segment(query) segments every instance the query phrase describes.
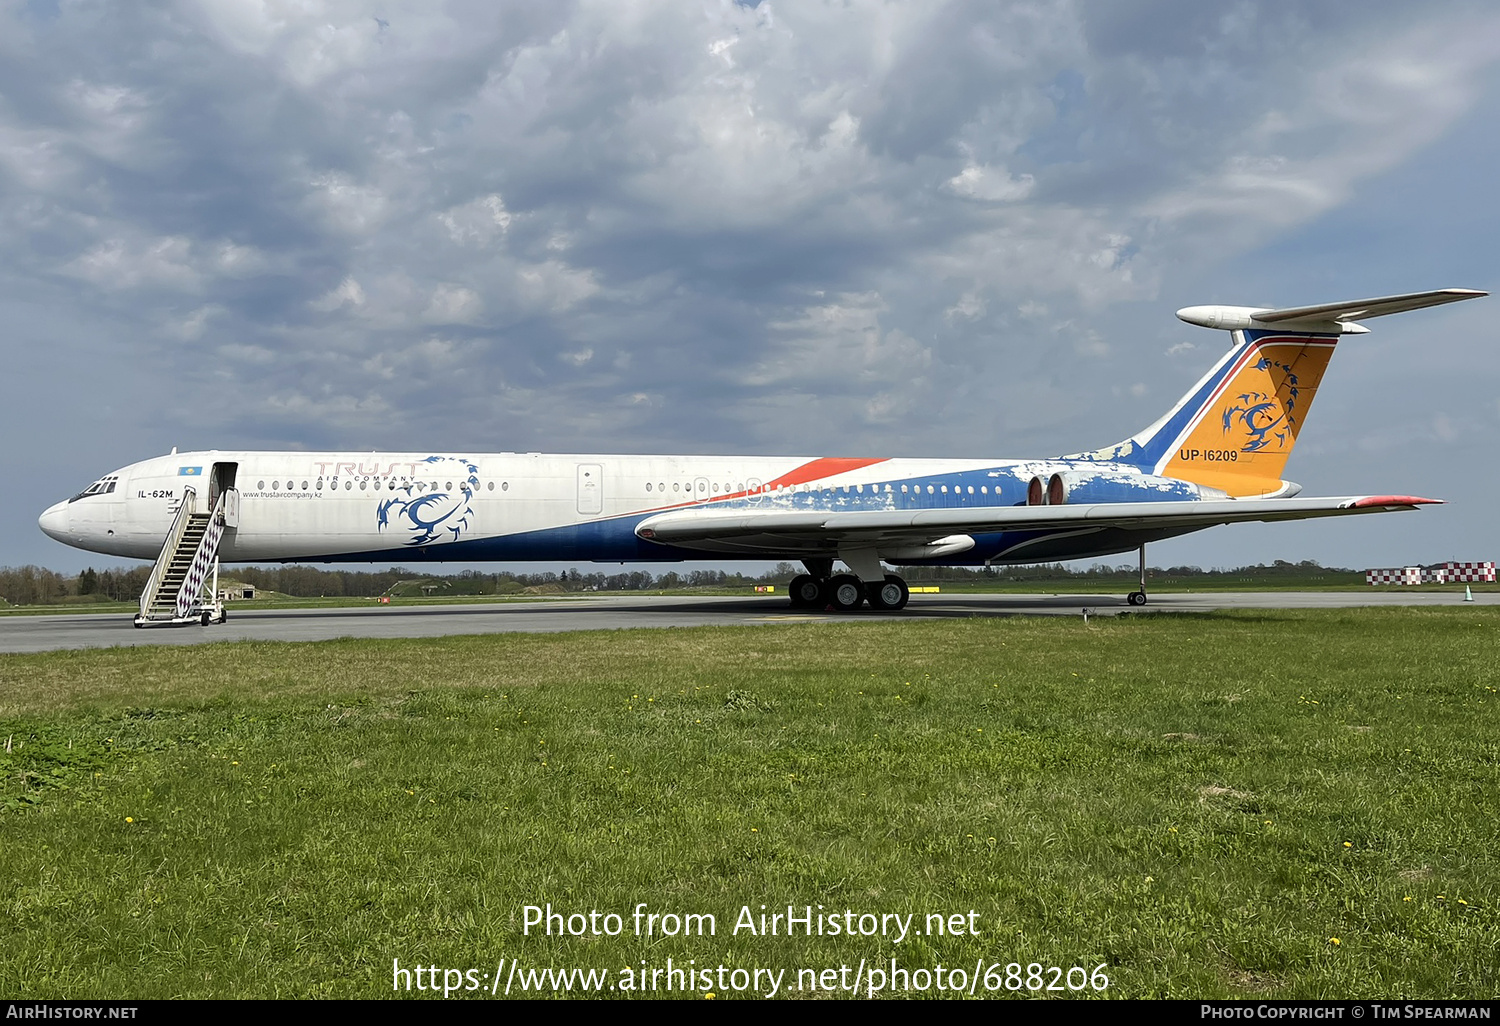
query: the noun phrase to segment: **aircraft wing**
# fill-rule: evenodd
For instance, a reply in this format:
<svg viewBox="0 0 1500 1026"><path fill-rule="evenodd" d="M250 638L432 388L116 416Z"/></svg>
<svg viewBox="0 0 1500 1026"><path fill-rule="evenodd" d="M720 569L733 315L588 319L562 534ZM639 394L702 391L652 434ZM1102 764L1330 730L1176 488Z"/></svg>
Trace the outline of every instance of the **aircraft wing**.
<svg viewBox="0 0 1500 1026"><path fill-rule="evenodd" d="M703 507L665 512L641 521L635 532L643 540L708 551L758 553L769 551L832 552L844 547L908 548L956 541L957 537L986 533L1114 530L1176 534L1227 523L1289 520L1413 509L1442 501L1411 496L1380 495L1278 499L1182 501L901 510L817 511Z"/></svg>

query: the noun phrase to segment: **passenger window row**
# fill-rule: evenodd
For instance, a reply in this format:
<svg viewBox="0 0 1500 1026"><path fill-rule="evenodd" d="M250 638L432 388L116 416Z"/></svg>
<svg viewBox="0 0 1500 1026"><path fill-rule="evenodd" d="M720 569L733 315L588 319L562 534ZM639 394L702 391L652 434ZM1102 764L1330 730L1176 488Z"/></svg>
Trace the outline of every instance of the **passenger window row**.
<svg viewBox="0 0 1500 1026"><path fill-rule="evenodd" d="M745 483L738 483L733 487L727 482L722 485L723 494L741 493L777 496L793 494L833 493L837 492L863 494L867 491L871 494L894 494L894 486L890 484L823 486L805 484L752 487L747 493ZM990 495L990 490L987 485L950 486L946 485L925 485L925 494ZM699 480L697 488L698 495L721 494L721 486L717 482L710 485L705 481ZM693 495L694 482L673 482L671 489L673 493ZM924 486L901 484L899 492L904 495L924 493ZM667 485L663 482L647 482L644 489L649 493L655 491L666 493ZM993 490L996 497L1002 493L998 486Z"/></svg>
<svg viewBox="0 0 1500 1026"><path fill-rule="evenodd" d="M413 487L421 491L453 491L454 481L438 482L413 481L406 478L365 477L356 479L342 478L342 488L347 491L352 490L357 486L359 490L395 490L399 488ZM338 491L341 478L332 477L327 479L319 478L314 482L306 478L299 482L293 479L285 481L285 491ZM283 491L283 481L274 478L270 483L270 491ZM484 490L492 492L496 491L496 482L492 480L483 485ZM509 490L509 481L500 481L498 489L503 492ZM256 486L258 490L266 490L266 480L260 479Z"/></svg>
<svg viewBox="0 0 1500 1026"><path fill-rule="evenodd" d="M343 490L394 490L411 486L422 491L453 491L454 481L413 481L404 477L335 478L287 479L284 484L287 491L337 491L342 483ZM722 484L698 479L696 486L698 495L740 493L758 496L769 495L851 493L894 494L894 486L890 484L819 486L808 484L747 487L744 482ZM901 484L899 488L902 495L915 494L936 494L976 495L975 486L921 485ZM75 496L73 500L115 491L116 479L107 477ZM695 481L671 483L672 493L694 495ZM666 482L646 482L645 491L666 493L668 489ZM274 478L270 483L270 491L283 491L283 481ZM493 492L497 490L497 481L491 480L482 484L482 490ZM498 489L503 492L509 491L509 481L499 481ZM977 494L990 495L989 486L980 485ZM267 483L264 479L257 481L257 489L265 491ZM993 493L998 497L1002 492L997 485Z"/></svg>

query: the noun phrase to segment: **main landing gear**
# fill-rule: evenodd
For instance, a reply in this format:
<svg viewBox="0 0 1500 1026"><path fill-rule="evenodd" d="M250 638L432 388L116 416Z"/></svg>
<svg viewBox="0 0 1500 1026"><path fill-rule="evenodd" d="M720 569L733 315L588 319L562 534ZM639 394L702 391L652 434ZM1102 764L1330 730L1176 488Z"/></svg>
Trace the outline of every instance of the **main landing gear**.
<svg viewBox="0 0 1500 1026"><path fill-rule="evenodd" d="M809 572L793 579L789 588L792 608L809 609L832 609L841 612L855 611L867 602L873 610L894 611L904 608L909 599L909 589L902 577L887 573L881 581L865 582L853 574L832 574L832 559L803 561Z"/></svg>
<svg viewBox="0 0 1500 1026"><path fill-rule="evenodd" d="M1127 595L1127 600L1131 606L1143 606L1147 603L1146 584L1146 545L1141 545L1139 551L1139 561L1140 589Z"/></svg>

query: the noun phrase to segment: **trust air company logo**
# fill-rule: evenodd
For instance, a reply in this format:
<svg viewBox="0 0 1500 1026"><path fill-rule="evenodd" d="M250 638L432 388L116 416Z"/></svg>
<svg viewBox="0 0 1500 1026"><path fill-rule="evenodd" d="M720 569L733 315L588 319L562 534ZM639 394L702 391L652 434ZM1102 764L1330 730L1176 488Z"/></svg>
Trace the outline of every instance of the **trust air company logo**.
<svg viewBox="0 0 1500 1026"><path fill-rule="evenodd" d="M1222 434L1244 453L1287 452L1295 441L1297 427L1298 377L1290 365L1263 357L1253 366L1257 372L1280 371L1282 375L1276 394L1259 391L1248 391L1237 394L1221 411Z"/></svg>
<svg viewBox="0 0 1500 1026"><path fill-rule="evenodd" d="M401 485L393 497L381 501L376 508L377 528L382 531L396 526L407 533L405 545L420 546L442 540L457 541L471 525L474 498L479 489L478 466L467 458L433 456L414 464L414 478Z"/></svg>

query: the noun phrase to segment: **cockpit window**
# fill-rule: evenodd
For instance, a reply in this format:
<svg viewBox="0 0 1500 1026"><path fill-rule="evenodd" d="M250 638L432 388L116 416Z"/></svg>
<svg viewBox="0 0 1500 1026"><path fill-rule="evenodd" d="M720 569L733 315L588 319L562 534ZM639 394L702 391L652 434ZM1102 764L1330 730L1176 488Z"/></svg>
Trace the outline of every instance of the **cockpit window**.
<svg viewBox="0 0 1500 1026"><path fill-rule="evenodd" d="M112 493L116 488L117 477L110 476L93 483L87 488L68 500L71 503L90 496Z"/></svg>

